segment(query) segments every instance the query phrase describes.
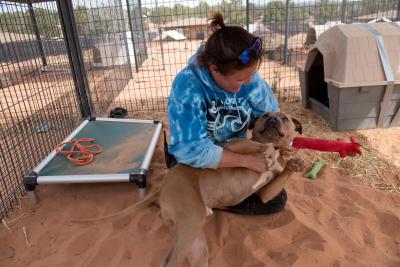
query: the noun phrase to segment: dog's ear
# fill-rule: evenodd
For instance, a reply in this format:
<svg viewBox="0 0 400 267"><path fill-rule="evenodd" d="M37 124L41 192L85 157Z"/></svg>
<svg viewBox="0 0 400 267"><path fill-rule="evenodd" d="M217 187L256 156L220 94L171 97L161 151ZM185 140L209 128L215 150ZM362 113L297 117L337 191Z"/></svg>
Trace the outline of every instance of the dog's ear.
<svg viewBox="0 0 400 267"><path fill-rule="evenodd" d="M250 130L252 130L254 128L256 121L260 118L258 117L253 117L255 118L251 118L248 128Z"/></svg>
<svg viewBox="0 0 400 267"><path fill-rule="evenodd" d="M291 118L293 122L295 125L295 131L300 132L298 133L302 134L303 130L302 124L301 124L300 120L299 120L295 118Z"/></svg>

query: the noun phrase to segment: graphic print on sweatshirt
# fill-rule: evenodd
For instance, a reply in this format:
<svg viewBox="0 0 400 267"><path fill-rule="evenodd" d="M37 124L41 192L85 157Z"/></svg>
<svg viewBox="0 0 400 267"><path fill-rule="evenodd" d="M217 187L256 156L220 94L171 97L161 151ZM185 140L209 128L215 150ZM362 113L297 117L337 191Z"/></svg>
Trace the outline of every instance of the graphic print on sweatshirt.
<svg viewBox="0 0 400 267"><path fill-rule="evenodd" d="M207 128L209 139L215 143L229 142L228 141L241 135L245 131L250 120L250 116L252 109L247 105L243 105L243 103L240 103L242 99L240 98L237 99L233 98L228 98L224 101L220 100L212 100L210 107L207 112ZM243 107L243 106L247 106L247 110Z"/></svg>

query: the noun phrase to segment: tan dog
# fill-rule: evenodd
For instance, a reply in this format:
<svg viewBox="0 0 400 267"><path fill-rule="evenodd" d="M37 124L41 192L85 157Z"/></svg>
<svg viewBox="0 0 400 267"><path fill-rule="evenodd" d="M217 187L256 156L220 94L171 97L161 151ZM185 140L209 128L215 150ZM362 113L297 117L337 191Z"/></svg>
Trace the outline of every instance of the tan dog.
<svg viewBox="0 0 400 267"><path fill-rule="evenodd" d="M287 160L290 155L286 150L295 136L297 131L301 133L302 129L299 121L281 112L276 113L267 113L256 121L253 131L252 140L245 139L235 140L226 144L224 148L237 153L246 154L260 153L264 155L270 168L267 172L260 174L245 168L196 169L185 165L178 164L169 171L158 188L141 201L119 212L103 218L88 221L105 221L120 215L139 210L157 202L160 208L162 219L169 228L174 240L172 247L162 266L175 267L181 267L186 258L190 266L208 266L208 250L203 228L207 216L212 214L212 208L222 208L238 204L255 192L259 195L261 200L265 203L281 192L289 177L293 172L302 170L302 162L295 159Z"/></svg>

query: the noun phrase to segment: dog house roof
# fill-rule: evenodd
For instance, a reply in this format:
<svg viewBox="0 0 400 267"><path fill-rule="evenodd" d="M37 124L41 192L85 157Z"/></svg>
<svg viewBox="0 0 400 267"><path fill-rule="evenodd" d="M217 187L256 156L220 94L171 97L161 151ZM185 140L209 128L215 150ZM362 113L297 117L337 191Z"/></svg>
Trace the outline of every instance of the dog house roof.
<svg viewBox="0 0 400 267"><path fill-rule="evenodd" d="M365 24L357 24L337 25L322 33L314 46L310 51L302 68L305 72L309 70L316 56L320 52L323 56L324 74L325 81L332 83L338 87L346 87L376 85L382 85L387 84L387 80L380 56L375 34L366 27L369 26L374 29L382 35L384 46L387 52L388 58L393 75L395 84L400 84L400 25L392 23L371 23L366 26Z"/></svg>

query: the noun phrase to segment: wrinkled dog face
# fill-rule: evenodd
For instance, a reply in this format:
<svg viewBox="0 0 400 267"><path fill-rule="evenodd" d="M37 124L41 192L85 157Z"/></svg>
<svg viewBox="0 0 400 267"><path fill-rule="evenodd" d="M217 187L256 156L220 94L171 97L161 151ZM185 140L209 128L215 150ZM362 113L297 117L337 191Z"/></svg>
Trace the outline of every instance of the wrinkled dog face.
<svg viewBox="0 0 400 267"><path fill-rule="evenodd" d="M293 118L286 114L282 112L268 112L258 119L255 123L253 131L253 139L260 142L265 143L273 143L278 146L287 147L291 143L293 139L297 134L296 132L302 133L302 126L299 120Z"/></svg>

